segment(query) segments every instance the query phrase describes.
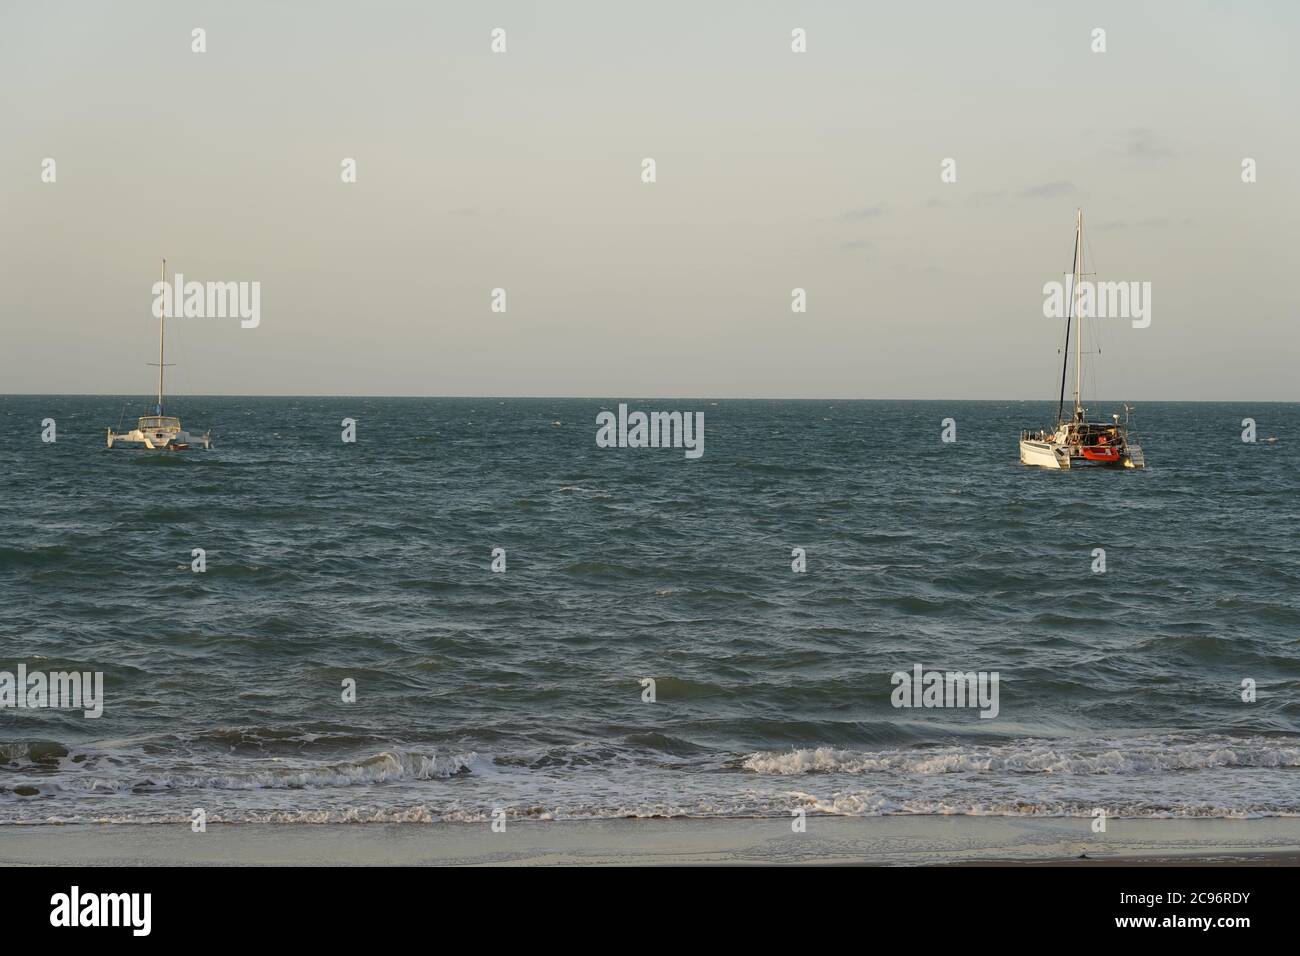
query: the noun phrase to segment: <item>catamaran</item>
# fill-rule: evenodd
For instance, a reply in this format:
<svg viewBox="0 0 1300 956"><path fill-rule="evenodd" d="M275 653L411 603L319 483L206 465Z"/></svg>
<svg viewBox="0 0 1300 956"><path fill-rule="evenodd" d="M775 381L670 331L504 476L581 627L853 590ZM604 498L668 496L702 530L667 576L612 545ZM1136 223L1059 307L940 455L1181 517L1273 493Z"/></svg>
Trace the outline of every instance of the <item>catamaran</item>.
<svg viewBox="0 0 1300 956"><path fill-rule="evenodd" d="M112 448L117 444L140 446L153 450L181 451L190 449L192 444L198 444L207 449L211 447L210 432L195 437L183 429L179 418L164 414L164 375L165 313L160 318L160 330L157 397L155 414L139 417L136 428L124 433L115 432L110 426L107 430L107 447ZM166 285L166 262L165 257L162 261L162 283Z"/></svg>
<svg viewBox="0 0 1300 956"><path fill-rule="evenodd" d="M1145 468L1143 450L1130 439L1129 406L1125 406L1125 419L1122 424L1118 414L1111 415L1110 421L1088 419L1088 410L1082 405L1082 318L1075 307L1081 291L1080 281L1083 274L1083 214L1080 208L1076 213L1076 228L1073 265L1073 283L1069 297L1061 385L1056 425L1051 429L1023 430L1020 437L1020 461L1024 464L1054 469L1085 467ZM1065 391L1070 354L1069 341L1072 323L1075 331L1075 359L1076 383L1073 412L1068 418L1064 413Z"/></svg>

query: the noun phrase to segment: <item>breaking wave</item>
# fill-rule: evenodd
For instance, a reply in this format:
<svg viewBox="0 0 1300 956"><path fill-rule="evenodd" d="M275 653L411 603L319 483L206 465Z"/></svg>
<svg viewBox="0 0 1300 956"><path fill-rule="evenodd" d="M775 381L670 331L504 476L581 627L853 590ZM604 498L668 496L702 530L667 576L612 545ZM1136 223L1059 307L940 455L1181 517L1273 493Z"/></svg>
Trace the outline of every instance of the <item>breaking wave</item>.
<svg viewBox="0 0 1300 956"><path fill-rule="evenodd" d="M778 775L827 774L862 774L888 772L927 775L957 773L1068 774L1139 774L1233 767L1268 768L1300 767L1300 742L1281 743L1262 737L1234 739L1220 737L1200 740L1189 738L1150 738L1135 740L1112 740L1066 745L1056 742L1026 741L1003 747L932 748L865 752L821 748L751 754L743 763L743 768L756 773Z"/></svg>

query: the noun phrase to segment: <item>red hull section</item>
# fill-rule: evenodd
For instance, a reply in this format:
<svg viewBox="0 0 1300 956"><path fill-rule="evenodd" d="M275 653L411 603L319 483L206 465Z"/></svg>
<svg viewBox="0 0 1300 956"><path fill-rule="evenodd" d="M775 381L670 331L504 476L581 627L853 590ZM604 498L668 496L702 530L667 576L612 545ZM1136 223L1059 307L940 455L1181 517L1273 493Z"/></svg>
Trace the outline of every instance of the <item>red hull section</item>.
<svg viewBox="0 0 1300 956"><path fill-rule="evenodd" d="M1120 458L1120 453L1118 448L1083 448L1082 453L1084 458L1091 461L1108 462L1117 462Z"/></svg>

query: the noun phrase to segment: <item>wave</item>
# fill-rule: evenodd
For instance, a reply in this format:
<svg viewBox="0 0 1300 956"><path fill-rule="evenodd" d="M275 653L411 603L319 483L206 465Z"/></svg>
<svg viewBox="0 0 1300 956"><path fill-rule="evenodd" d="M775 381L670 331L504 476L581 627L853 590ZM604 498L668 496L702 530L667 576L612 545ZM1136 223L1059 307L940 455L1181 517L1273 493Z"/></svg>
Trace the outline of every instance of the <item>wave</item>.
<svg viewBox="0 0 1300 956"><path fill-rule="evenodd" d="M169 739L188 748L193 746L215 748L230 752L253 753L299 753L316 750L340 750L351 747L360 749L369 745L379 745L383 738L378 735L345 729L324 728L319 730L304 730L254 726L250 727L220 727L194 733L169 735Z"/></svg>
<svg viewBox="0 0 1300 956"><path fill-rule="evenodd" d="M65 545L49 545L47 546L15 547L0 547L0 571L18 570L28 568L61 567L78 555L74 549Z"/></svg>
<svg viewBox="0 0 1300 956"><path fill-rule="evenodd" d="M805 812L849 817L911 815L1033 817L1093 817L1098 801L1026 799L905 799L869 791L861 793L839 794L826 798L804 793L793 794L804 803ZM1267 817L1298 817L1300 813L1296 807L1265 803L1245 806L1221 805L1215 802L1174 802L1130 801L1126 803L1105 800L1108 816L1114 818L1145 819L1243 819Z"/></svg>
<svg viewBox="0 0 1300 956"><path fill-rule="evenodd" d="M428 755L399 751L385 751L364 759L313 767L280 767L256 771L148 774L134 779L122 777L115 779L94 775L86 777L68 776L59 781L55 789L63 791L99 791L145 793L164 791L203 789L240 791L249 790L294 790L376 784L396 781L446 779L471 773L479 757L474 752L445 755Z"/></svg>
<svg viewBox="0 0 1300 956"><path fill-rule="evenodd" d="M1009 746L931 748L866 752L821 748L752 754L741 763L744 770L770 775L839 774L865 774L877 772L899 772L924 775L952 773L1075 774L1136 774L1217 768L1300 768L1300 743L1279 744L1265 737L1201 739L1179 738L1148 738L1135 741L1113 740L1068 745L1057 742L1026 741Z"/></svg>
<svg viewBox="0 0 1300 956"><path fill-rule="evenodd" d="M498 812L515 821L562 822L617 820L690 820L789 819L791 810L801 809L809 815L854 817L911 816L965 816L1093 818L1095 802L1069 801L965 801L930 799L894 799L870 792L837 795L829 799L795 791L782 801L759 806L710 802L695 804L666 803L620 806L437 807L426 804L396 806L362 805L343 808L311 808L275 809L223 807L208 814L208 822L214 824L482 824L492 820ZM1300 818L1297 808L1267 805L1240 807L1190 802L1167 804L1109 802L1108 808L1111 819L1221 819ZM189 824L190 810L178 811L77 812L28 816L22 819L0 819L0 827L47 824Z"/></svg>
<svg viewBox="0 0 1300 956"><path fill-rule="evenodd" d="M26 762L38 764L52 764L69 755L67 747L55 741L40 740L10 742L0 741L0 764Z"/></svg>

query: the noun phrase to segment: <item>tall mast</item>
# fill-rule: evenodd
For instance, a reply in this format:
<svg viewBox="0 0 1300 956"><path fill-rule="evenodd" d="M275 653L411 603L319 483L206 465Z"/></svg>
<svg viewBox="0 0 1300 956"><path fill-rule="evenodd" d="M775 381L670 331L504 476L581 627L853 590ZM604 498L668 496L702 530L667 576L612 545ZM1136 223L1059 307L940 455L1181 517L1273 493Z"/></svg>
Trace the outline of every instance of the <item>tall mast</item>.
<svg viewBox="0 0 1300 956"><path fill-rule="evenodd" d="M1078 296L1080 283L1082 274L1081 269L1083 218L1082 209L1078 208L1076 215L1076 254L1074 270L1074 296ZM1082 318L1078 317L1076 324L1076 384L1075 405L1076 419L1081 408L1081 340Z"/></svg>
<svg viewBox="0 0 1300 956"><path fill-rule="evenodd" d="M164 366L165 310L162 310L163 314L160 318L159 369L156 415L162 416L163 412ZM166 261L164 256L162 260L161 275L162 281L165 287L166 281Z"/></svg>
<svg viewBox="0 0 1300 956"><path fill-rule="evenodd" d="M1070 290L1069 301L1067 308L1067 327L1065 333L1065 342L1062 350L1063 356L1062 376L1058 406L1058 426L1063 420L1063 407L1069 356L1068 349L1070 330L1078 278L1078 261L1080 241L1079 218L1082 212L1078 210L1076 218L1076 238L1074 252L1072 259L1072 268L1074 275L1074 284Z"/></svg>

